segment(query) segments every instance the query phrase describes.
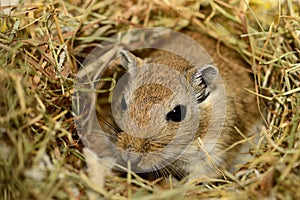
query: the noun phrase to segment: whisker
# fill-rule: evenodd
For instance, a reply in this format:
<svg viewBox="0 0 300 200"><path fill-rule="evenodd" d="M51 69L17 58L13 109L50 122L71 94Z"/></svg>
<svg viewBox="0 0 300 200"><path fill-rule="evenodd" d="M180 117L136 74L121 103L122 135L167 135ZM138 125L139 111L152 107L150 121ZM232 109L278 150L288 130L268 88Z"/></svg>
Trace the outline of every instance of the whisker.
<svg viewBox="0 0 300 200"><path fill-rule="evenodd" d="M102 122L107 126L115 133L120 133L121 132L120 128L108 122L107 120L100 116L97 116L97 119Z"/></svg>

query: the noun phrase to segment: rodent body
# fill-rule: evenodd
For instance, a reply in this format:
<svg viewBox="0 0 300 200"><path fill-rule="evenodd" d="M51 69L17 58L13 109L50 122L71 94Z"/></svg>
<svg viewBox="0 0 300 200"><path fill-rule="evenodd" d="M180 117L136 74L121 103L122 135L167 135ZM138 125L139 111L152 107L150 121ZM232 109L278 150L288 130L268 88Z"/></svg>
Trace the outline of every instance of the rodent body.
<svg viewBox="0 0 300 200"><path fill-rule="evenodd" d="M127 70L129 75L126 80L126 85L116 99L116 103L113 107L113 112L118 113L115 120L121 131L114 136L116 159L116 163L126 165L129 160L135 172L145 172L158 171L163 175L171 174L176 177L192 179L196 178L217 177L221 176L220 170L228 167L240 147L228 148L232 145L242 139L235 127L245 134L250 130L257 118L255 96L247 92L244 88L252 89L254 85L249 75L244 68L245 64L236 53L225 47L220 48L223 55L229 62L220 58L217 53L215 41L198 33L186 33L201 44L208 52L214 61L214 65L209 63L202 66L194 66L179 56L162 50L153 50L142 59L126 51L120 52L120 63ZM212 104L212 98L223 98L219 85L219 73L225 85L225 99L219 99L226 104L218 103ZM224 116L219 115L224 108L226 112Z"/></svg>

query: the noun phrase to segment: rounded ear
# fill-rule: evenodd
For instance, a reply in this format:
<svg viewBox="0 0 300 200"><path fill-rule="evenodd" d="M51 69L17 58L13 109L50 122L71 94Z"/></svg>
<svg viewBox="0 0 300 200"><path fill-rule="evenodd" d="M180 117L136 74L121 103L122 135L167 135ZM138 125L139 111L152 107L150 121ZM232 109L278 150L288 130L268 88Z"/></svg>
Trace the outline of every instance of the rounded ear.
<svg viewBox="0 0 300 200"><path fill-rule="evenodd" d="M131 53L129 51L125 50L121 50L119 53L120 63L122 66L132 74L133 73L136 71L137 67L140 67L142 64L142 60Z"/></svg>
<svg viewBox="0 0 300 200"><path fill-rule="evenodd" d="M219 70L213 65L209 64L202 65L204 66L198 68L192 72L190 79L190 83L194 90L195 91L197 100L200 102L204 101L208 96L210 92L210 87L216 78L217 78Z"/></svg>
<svg viewBox="0 0 300 200"><path fill-rule="evenodd" d="M218 72L219 72L217 68L214 65L206 64L204 65L198 70L197 71L196 73L200 73L203 79L207 86L208 86L213 83L217 76L218 76Z"/></svg>

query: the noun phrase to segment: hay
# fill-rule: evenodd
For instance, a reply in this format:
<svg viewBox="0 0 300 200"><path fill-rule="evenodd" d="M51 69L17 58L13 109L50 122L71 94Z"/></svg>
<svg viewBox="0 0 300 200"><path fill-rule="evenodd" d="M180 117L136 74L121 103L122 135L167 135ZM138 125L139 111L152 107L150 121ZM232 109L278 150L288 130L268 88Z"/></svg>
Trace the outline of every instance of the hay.
<svg viewBox="0 0 300 200"><path fill-rule="evenodd" d="M275 1L238 0L192 1L167 0L123 1L119 0L87 1L73 0L48 2L27 1L11 7L9 14L0 14L0 82L1 86L0 99L0 193L1 199L88 199L88 191L92 191L108 199L162 199L183 198L196 199L203 198L250 199L267 198L290 199L300 199L300 124L300 81L299 47L300 41L299 1L287 0L279 4ZM71 105L72 84L81 62L91 48L100 42L121 31L144 26L160 26L180 30L186 28L196 30L205 33L239 52L243 59L251 65L256 83L256 90L252 92L257 94L262 113L265 113L264 123L267 127L261 132L257 146L252 151L253 159L242 168L236 176L229 175L229 180L216 180L198 185L171 184L164 186L138 178L133 179L111 176L106 179L104 190L96 186L86 175L81 143L77 135L73 119Z"/></svg>

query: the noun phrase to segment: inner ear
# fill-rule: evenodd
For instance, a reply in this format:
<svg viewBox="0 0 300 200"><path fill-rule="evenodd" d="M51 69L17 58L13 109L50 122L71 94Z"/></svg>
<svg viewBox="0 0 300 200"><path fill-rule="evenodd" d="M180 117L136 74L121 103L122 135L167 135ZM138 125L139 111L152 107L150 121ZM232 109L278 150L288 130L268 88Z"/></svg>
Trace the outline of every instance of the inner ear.
<svg viewBox="0 0 300 200"><path fill-rule="evenodd" d="M136 70L136 69L142 65L142 60L131 53L129 51L125 50L121 50L119 53L120 63L125 69L129 71L130 74L133 74Z"/></svg>
<svg viewBox="0 0 300 200"><path fill-rule="evenodd" d="M214 65L206 64L201 67L194 69L190 77L190 83L196 94L196 97L199 103L205 100L208 96L210 92L210 88L213 83L218 75L218 70Z"/></svg>

